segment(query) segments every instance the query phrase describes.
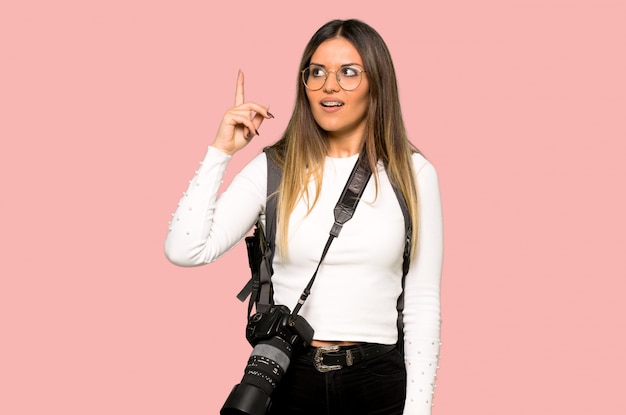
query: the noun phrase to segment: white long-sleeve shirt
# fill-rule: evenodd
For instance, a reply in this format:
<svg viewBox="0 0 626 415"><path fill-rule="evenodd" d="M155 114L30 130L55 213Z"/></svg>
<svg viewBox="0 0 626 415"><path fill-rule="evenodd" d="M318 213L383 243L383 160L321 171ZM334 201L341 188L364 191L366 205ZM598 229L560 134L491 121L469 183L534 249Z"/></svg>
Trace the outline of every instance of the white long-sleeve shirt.
<svg viewBox="0 0 626 415"><path fill-rule="evenodd" d="M365 342L391 344L397 343L397 299L402 290L401 283L405 228L403 216L395 194L383 167L379 165L379 187L377 196L374 180L370 180L352 219L345 224L338 238L334 240L320 268L310 295L300 313L315 329L315 340ZM246 236L259 218L264 222L267 181L267 159L263 152L247 164L218 199L218 189L231 156L210 146L205 157L182 198L170 224L165 244L165 253L169 260L181 266L196 266L214 261ZM423 156L414 153L413 160L420 202L419 241L417 254L412 260L405 282L404 334L407 375L407 394L404 415L430 414L440 345L440 282L442 263L442 216L438 181L435 169ZM289 228L288 255L283 259L278 252L274 256L272 281L275 303L293 308L316 267L334 221L333 210L358 157L354 155L346 158L326 158L321 193L313 210L307 215L309 208L307 200L300 200L291 215ZM316 186L311 182L309 192L312 201Z"/></svg>

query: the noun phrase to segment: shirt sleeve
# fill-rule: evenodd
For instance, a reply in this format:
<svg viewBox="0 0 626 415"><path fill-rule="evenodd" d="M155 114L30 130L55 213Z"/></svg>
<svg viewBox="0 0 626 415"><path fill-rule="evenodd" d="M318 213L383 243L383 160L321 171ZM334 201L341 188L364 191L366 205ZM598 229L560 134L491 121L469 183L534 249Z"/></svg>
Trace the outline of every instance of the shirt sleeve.
<svg viewBox="0 0 626 415"><path fill-rule="evenodd" d="M404 415L430 415L432 410L440 343L440 287L443 253L443 234L441 201L437 173L433 166L417 154L414 158L417 174L417 183L420 209L418 235L418 249L412 261L405 283L405 304L403 313L405 362L407 371L407 391Z"/></svg>
<svg viewBox="0 0 626 415"><path fill-rule="evenodd" d="M236 175L226 190L218 198L218 192L231 156L213 147L209 147L208 151L180 200L170 222L164 248L166 257L174 264L182 266L197 266L214 261L234 246L247 234L258 219L264 213L267 182L267 161L264 153L259 154Z"/></svg>

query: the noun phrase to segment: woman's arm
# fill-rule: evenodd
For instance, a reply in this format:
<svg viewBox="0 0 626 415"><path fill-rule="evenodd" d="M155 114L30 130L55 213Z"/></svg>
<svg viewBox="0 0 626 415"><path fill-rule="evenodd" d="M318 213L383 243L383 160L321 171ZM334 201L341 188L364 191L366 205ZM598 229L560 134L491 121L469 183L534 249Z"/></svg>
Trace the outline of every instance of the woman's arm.
<svg viewBox="0 0 626 415"><path fill-rule="evenodd" d="M258 134L258 129L265 119L273 118L267 107L251 102L244 102L244 75L240 70L237 77L235 96L235 106L229 109L223 116L215 138L204 159L179 203L170 223L165 244L165 254L170 261L180 266L196 266L211 262L231 248L246 235L264 210L266 193L266 160L264 154L258 156L237 175L229 187L218 199L217 195L228 163L232 155L246 146L254 136Z"/></svg>
<svg viewBox="0 0 626 415"><path fill-rule="evenodd" d="M181 266L196 266L211 262L230 249L248 233L265 208L267 167L264 153L257 156L237 174L227 189L218 197L218 192L222 179L231 156L216 148L210 146L205 157L195 175L180 200L177 208L171 219L165 243L165 254L170 261Z"/></svg>
<svg viewBox="0 0 626 415"><path fill-rule="evenodd" d="M443 253L443 233L441 203L437 173L432 165L420 155L414 155L414 164L416 171L420 205L419 242L417 254L413 259L405 283L405 304L403 317L404 327L404 348L407 373L407 393L404 415L426 415L431 414L440 342L440 287Z"/></svg>

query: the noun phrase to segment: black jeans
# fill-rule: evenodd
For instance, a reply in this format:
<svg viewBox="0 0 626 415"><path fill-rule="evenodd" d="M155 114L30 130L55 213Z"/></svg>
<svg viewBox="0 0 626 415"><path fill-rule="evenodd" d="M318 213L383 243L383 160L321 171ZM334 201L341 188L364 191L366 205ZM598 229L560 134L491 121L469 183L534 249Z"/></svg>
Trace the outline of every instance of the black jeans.
<svg viewBox="0 0 626 415"><path fill-rule="evenodd" d="M312 353L304 354L294 358L284 377L273 393L272 406L268 415L401 415L403 411L406 391L406 372L402 354L395 348L389 352L352 366L324 373L317 371L312 363Z"/></svg>

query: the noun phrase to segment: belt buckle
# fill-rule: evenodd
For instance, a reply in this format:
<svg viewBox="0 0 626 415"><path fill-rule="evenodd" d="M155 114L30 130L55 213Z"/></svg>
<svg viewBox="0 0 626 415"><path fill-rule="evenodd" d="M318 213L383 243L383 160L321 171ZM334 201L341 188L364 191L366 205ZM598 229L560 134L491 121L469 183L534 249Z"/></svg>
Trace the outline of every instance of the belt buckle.
<svg viewBox="0 0 626 415"><path fill-rule="evenodd" d="M323 346L316 348L316 349L313 361L315 367L318 371L323 373L340 369L344 366L340 365L325 365L323 362L323 355L328 352L335 352L340 350L339 346L333 345L335 346Z"/></svg>

